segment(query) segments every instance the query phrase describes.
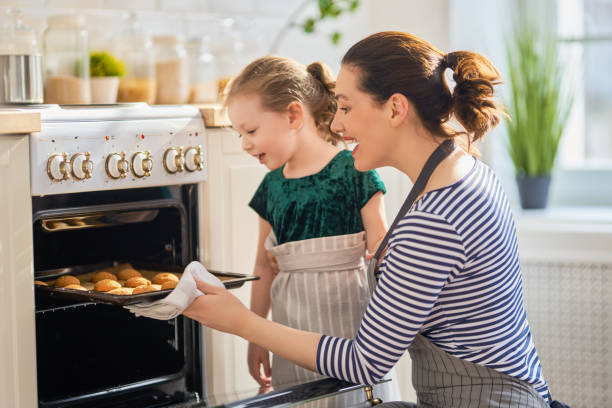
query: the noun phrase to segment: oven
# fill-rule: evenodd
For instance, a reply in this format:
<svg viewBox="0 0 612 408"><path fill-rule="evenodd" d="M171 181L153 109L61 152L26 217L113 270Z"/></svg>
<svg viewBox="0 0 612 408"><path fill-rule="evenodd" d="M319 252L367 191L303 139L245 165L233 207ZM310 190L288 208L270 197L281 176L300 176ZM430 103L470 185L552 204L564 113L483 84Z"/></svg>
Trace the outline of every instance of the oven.
<svg viewBox="0 0 612 408"><path fill-rule="evenodd" d="M198 190L202 181L206 180L205 145L205 127L198 110L190 107L151 107L142 103L121 106L89 107L44 106L36 108L41 114L41 132L31 135L30 143L34 279L47 282L66 274L75 276L93 270L125 264L138 268L178 271L192 260L200 258L198 236ZM182 316L166 321L137 317L119 305L96 299L87 299L75 291L43 290L37 286L35 293L36 375L39 407L158 407L198 403L206 393L204 346L200 324Z"/></svg>

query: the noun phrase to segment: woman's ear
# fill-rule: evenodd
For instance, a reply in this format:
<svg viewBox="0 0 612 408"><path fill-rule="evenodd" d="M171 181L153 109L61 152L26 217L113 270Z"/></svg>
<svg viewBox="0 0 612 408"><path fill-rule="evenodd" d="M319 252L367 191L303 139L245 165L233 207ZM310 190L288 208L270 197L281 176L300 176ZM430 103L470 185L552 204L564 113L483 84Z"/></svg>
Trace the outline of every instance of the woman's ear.
<svg viewBox="0 0 612 408"><path fill-rule="evenodd" d="M400 125L408 118L412 117L414 114L414 110L412 104L408 100L405 95L399 93L395 93L388 99L386 103L389 114L390 123L392 127L396 127Z"/></svg>
<svg viewBox="0 0 612 408"><path fill-rule="evenodd" d="M287 107L287 111L289 122L289 127L294 130L301 128L303 123L304 117L304 113L302 104L296 101L292 101Z"/></svg>

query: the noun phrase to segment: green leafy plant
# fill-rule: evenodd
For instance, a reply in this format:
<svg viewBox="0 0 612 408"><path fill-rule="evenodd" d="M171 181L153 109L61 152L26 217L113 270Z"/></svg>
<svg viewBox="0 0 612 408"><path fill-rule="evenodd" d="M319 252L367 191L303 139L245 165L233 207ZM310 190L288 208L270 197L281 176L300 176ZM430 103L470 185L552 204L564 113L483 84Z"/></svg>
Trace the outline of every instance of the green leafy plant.
<svg viewBox="0 0 612 408"><path fill-rule="evenodd" d="M116 76L123 76L125 72L124 66L122 62L109 53L104 51L102 52L90 52L90 76L93 77Z"/></svg>
<svg viewBox="0 0 612 408"><path fill-rule="evenodd" d="M271 49L271 53L276 53L280 46L280 44L285 37L288 30L294 27L300 27L305 33L310 34L315 33L319 23L324 20L334 19L345 13L351 13L356 11L360 5L360 0L317 0L319 15L310 17L300 23L296 22L297 17L302 14L305 8L311 4L314 0L303 0L289 17L287 22L274 39ZM339 44L343 34L339 30L335 30L329 34L330 41L335 45Z"/></svg>
<svg viewBox="0 0 612 408"><path fill-rule="evenodd" d="M551 175L559 145L572 103L571 95L562 93L563 68L559 59L558 42L551 24L536 23L534 15L529 13L527 1L520 0L517 5L513 31L506 45L506 49L510 80L510 96L507 104L510 117L507 121L508 143L509 150L517 175L537 176Z"/></svg>

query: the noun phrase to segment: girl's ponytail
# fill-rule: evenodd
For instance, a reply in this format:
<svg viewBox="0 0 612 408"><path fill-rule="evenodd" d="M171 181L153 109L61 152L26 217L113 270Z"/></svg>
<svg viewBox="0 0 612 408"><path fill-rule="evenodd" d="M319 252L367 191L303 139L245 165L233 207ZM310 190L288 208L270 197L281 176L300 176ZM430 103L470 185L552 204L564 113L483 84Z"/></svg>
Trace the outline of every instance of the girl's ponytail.
<svg viewBox="0 0 612 408"><path fill-rule="evenodd" d="M332 131L330 127L337 109L337 104L334 93L335 81L329 68L321 62L314 62L307 66L307 72L312 76L315 81L316 85L320 90L319 94L320 96L319 100L314 102L310 107L319 132L325 135L326 140L336 146L342 139L341 135Z"/></svg>

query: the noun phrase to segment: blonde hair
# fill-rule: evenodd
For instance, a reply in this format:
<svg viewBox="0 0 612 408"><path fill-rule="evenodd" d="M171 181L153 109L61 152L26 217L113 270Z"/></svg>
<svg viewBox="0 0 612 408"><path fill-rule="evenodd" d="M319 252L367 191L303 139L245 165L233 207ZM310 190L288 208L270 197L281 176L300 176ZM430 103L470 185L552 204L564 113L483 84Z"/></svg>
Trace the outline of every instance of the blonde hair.
<svg viewBox="0 0 612 408"><path fill-rule="evenodd" d="M286 58L275 56L265 56L252 62L243 69L241 73L230 82L225 98L225 106L237 95L254 94L260 96L263 107L274 112L284 112L289 104L295 101L303 103L309 110L313 117L319 134L327 141L334 145L343 140L342 136L332 131L330 127L337 108L334 92L335 82L330 69L322 63L314 62L306 67L298 62Z"/></svg>

